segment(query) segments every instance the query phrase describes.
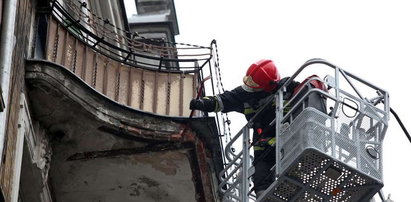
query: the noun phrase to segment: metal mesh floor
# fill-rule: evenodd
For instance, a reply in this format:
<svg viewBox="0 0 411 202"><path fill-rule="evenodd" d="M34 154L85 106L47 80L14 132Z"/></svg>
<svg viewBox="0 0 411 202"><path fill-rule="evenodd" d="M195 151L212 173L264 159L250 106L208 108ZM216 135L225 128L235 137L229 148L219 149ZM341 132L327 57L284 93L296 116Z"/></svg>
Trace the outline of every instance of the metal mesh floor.
<svg viewBox="0 0 411 202"><path fill-rule="evenodd" d="M288 170L273 183L259 201L270 202L297 201L295 202L323 202L327 201L334 202L358 202L369 201L384 185L380 182L363 174L348 166L343 164L314 149L307 149L292 163Z"/></svg>

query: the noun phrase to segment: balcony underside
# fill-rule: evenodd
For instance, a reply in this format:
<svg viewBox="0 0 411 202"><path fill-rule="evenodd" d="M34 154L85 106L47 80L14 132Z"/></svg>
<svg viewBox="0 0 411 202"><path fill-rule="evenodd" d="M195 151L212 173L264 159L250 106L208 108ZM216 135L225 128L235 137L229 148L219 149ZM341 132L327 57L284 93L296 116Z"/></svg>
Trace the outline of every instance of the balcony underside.
<svg viewBox="0 0 411 202"><path fill-rule="evenodd" d="M37 120L49 132L52 149L51 167L49 175L53 192L57 201L197 201L197 196L208 201L213 198L212 183L209 173L217 173L222 169L220 149L216 130L216 126L213 118L195 118L191 120L186 135L182 136L180 133L189 120L187 118L163 116L141 111L119 104L93 89L74 74L65 68L54 63L38 60L28 60L26 64L26 81L33 119Z"/></svg>

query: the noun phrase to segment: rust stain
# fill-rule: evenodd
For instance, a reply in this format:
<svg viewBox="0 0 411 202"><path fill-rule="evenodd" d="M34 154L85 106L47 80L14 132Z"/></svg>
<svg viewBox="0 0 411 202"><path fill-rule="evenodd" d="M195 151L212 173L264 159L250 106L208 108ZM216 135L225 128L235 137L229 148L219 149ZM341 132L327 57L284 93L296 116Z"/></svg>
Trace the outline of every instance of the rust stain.
<svg viewBox="0 0 411 202"><path fill-rule="evenodd" d="M196 144L196 150L198 162L198 164L200 172L200 177L203 185L204 193L204 197L208 199L205 201L212 201L212 192L213 192L210 188L212 185L212 181L211 183L208 170L207 157L207 151L205 146L203 142L199 141L197 141Z"/></svg>
<svg viewBox="0 0 411 202"><path fill-rule="evenodd" d="M141 129L140 129L133 127L129 126L125 126L126 130L135 134L139 135L143 134L142 133Z"/></svg>
<svg viewBox="0 0 411 202"><path fill-rule="evenodd" d="M197 138L196 137L193 133L191 129L188 129L183 135L183 140L186 141L191 142L195 142Z"/></svg>
<svg viewBox="0 0 411 202"><path fill-rule="evenodd" d="M181 140L182 139L182 135L181 132L176 134L171 134L170 136L170 140Z"/></svg>
<svg viewBox="0 0 411 202"><path fill-rule="evenodd" d="M193 132L190 128L186 127L179 131L179 133L171 134L170 136L170 140L175 141L193 142L197 141L196 140L196 136L193 133Z"/></svg>

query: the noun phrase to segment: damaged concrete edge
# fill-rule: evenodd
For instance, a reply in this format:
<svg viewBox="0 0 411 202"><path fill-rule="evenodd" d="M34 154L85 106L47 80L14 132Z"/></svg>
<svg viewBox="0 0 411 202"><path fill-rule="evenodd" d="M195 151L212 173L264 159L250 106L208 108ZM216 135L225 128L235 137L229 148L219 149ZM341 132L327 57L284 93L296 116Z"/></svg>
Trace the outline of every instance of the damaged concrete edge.
<svg viewBox="0 0 411 202"><path fill-rule="evenodd" d="M70 161L81 160L98 158L113 157L123 155L128 155L144 153L156 152L163 151L179 150L184 149L190 149L191 146L188 145L182 146L170 143L160 143L158 144L150 144L144 147L127 149L106 150L104 151L92 151L88 152L76 153L67 158L67 161Z"/></svg>
<svg viewBox="0 0 411 202"><path fill-rule="evenodd" d="M91 114L97 119L105 123L107 126L98 128L98 130L126 138L136 138L148 141L163 141L164 148L173 149L177 149L182 147L174 146L170 147L166 142L195 143L199 140L207 148L208 152L200 151L202 147L194 146L197 157L198 163L201 168L202 172L205 172L208 162L212 161L212 169L218 174L223 168L221 151L217 128L215 121L213 117L190 118L186 117L174 117L155 114L138 110L121 104L98 92L66 68L60 65L44 60L26 60L26 84L37 87L46 86L53 91L57 91L64 96L81 105L87 112ZM85 158L96 158L108 155L120 155L131 151L92 151L89 153L80 153L74 154L67 160L77 160ZM188 124L190 126L186 136L181 136L181 130ZM131 152L139 152L135 150Z"/></svg>
<svg viewBox="0 0 411 202"><path fill-rule="evenodd" d="M64 67L55 63L45 60L28 59L26 62L26 80L33 83L44 81L58 90L63 92L66 96L82 105L85 109L103 121L108 122L117 128L121 128L131 133L140 133L139 131L155 132L159 134L158 138L163 135L179 134L186 124L190 124L193 130L199 129L200 135L212 133L218 140L217 127L213 117L197 117L193 118L185 117L175 117L155 114L139 110L119 103L98 92L86 83L80 78ZM200 127L204 122L207 127ZM204 134L203 130L206 130Z"/></svg>
<svg viewBox="0 0 411 202"><path fill-rule="evenodd" d="M27 60L26 73L26 80L30 83L39 83L48 84L85 108L89 112L101 120L110 124L117 128L130 129L130 131L135 131L144 130L166 135L167 134L172 134L179 133L182 127L182 124L187 122L187 118L164 116L142 111L117 103L94 89L87 84L82 80L62 66L48 61L40 60Z"/></svg>

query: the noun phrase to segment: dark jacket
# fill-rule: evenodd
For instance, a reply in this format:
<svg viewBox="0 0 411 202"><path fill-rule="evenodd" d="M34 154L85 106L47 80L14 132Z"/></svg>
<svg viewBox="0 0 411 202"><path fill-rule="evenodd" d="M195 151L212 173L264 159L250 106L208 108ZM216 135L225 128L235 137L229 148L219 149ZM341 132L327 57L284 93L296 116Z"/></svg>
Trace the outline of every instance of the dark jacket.
<svg viewBox="0 0 411 202"><path fill-rule="evenodd" d="M230 91L227 91L223 93L216 96L220 106L220 110L225 113L235 111L244 114L247 120L249 121L265 103L269 101L271 97L278 89L274 89L273 92L258 91L254 91L243 84ZM271 128L267 127L269 123L273 121L276 115L275 108L275 99L273 99L271 106L267 107L254 121L253 128L256 132L258 128L265 129L264 132L266 137L275 137L274 131L272 127ZM284 98L289 99L295 87L298 86L299 82L292 81L287 90L287 92ZM289 78L285 78L279 83L285 82Z"/></svg>

